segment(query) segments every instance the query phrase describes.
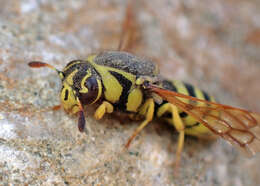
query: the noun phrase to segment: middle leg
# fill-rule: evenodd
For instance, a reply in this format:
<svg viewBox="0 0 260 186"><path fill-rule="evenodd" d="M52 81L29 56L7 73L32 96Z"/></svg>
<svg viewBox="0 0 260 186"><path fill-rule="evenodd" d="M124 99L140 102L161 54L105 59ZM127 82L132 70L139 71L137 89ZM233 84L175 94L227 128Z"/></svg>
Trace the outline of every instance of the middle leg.
<svg viewBox="0 0 260 186"><path fill-rule="evenodd" d="M145 120L140 124L138 128L136 128L136 129L128 140L125 146L127 149L132 141L149 122L152 121L154 114L154 100L151 98L149 98L144 104L141 108L138 114L143 115L145 116Z"/></svg>

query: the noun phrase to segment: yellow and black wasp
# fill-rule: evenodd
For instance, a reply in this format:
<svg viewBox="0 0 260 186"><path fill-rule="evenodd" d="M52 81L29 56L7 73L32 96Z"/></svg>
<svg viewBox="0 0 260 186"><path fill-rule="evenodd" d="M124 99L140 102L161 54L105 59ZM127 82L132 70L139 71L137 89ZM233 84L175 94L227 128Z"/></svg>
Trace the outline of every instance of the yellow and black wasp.
<svg viewBox="0 0 260 186"><path fill-rule="evenodd" d="M79 131L84 132L85 120L83 106L101 102L94 115L95 119L101 119L105 113L111 113L114 111L126 112L135 118L144 118L144 120L129 139L125 146L128 147L133 138L149 123L156 117L164 119L174 126L179 133L178 147L177 152L179 157L183 147L184 137L185 133L191 135L201 137L207 137L214 133L236 144L252 153L254 153L259 150L259 133L255 133L254 129L258 129L260 116L242 109L235 108L228 106L214 103L214 99L205 92L186 83L166 80L160 76L157 66L153 63L149 61L135 56L127 52L113 51L108 51L95 55L91 55L85 60L75 60L68 63L65 68L61 71L46 63L34 61L29 63L29 67L48 67L56 70L62 81L62 88L60 94L61 103L63 107L67 112L79 115L78 125Z"/></svg>
<svg viewBox="0 0 260 186"><path fill-rule="evenodd" d="M162 77L159 73L158 67L152 62L146 59L140 58L127 52L117 51L107 51L96 54L89 55L86 60L74 60L68 63L61 72L49 64L43 62L35 61L29 63L29 67L47 67L56 70L62 82L60 97L62 107L68 112L79 116L78 123L79 131L84 132L85 120L83 108L86 105L99 104L94 116L98 120L102 118L106 113L110 113L117 111L128 113L132 118L139 119L143 119L142 123L137 128L126 143L127 148L136 135L148 124L156 117L163 119L175 127L179 134L177 153L177 163L179 162L181 153L183 146L185 134L206 138L215 134L222 137L252 154L260 151L260 133L259 129L260 119L260 115L241 109L215 103L215 100L205 92L189 84L178 81L170 81Z"/></svg>

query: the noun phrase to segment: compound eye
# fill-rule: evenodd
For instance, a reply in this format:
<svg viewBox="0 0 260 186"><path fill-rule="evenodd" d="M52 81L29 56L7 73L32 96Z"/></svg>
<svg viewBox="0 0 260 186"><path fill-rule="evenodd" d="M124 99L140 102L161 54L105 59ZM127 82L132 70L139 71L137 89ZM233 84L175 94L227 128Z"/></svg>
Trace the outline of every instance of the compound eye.
<svg viewBox="0 0 260 186"><path fill-rule="evenodd" d="M95 79L97 78L92 77L88 78L85 82L85 86L86 88L87 86L89 93L94 92L98 89L97 80Z"/></svg>
<svg viewBox="0 0 260 186"><path fill-rule="evenodd" d="M83 103L84 104L89 104L93 103L96 99L98 95L98 85L97 81L95 77L90 77L85 81L84 85L88 90L88 92L86 93L80 93L80 99Z"/></svg>

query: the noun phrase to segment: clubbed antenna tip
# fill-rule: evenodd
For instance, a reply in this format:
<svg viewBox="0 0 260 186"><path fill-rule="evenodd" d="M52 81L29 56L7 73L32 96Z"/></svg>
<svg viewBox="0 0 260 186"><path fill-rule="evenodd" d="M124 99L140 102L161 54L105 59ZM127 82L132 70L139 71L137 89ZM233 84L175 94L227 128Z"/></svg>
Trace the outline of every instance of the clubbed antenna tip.
<svg viewBox="0 0 260 186"><path fill-rule="evenodd" d="M53 66L47 63L39 61L32 61L28 63L28 66L32 68L36 68L47 67L56 71L59 75L61 79L64 78L64 75L62 71L60 71Z"/></svg>
<svg viewBox="0 0 260 186"><path fill-rule="evenodd" d="M37 61L32 61L28 63L29 66L33 68L37 68L46 67L53 69L57 71L57 69L51 65L43 62Z"/></svg>

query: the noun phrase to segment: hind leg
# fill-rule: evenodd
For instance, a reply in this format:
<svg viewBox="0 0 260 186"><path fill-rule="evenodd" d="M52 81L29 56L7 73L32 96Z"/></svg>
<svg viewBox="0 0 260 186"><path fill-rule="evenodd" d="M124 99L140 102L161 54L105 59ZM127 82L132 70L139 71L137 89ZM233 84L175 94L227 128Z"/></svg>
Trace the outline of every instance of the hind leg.
<svg viewBox="0 0 260 186"><path fill-rule="evenodd" d="M170 103L166 103L158 109L157 113L157 117L159 117L163 116L164 113L168 112L172 114L172 122L171 122L179 133L178 140L178 144L176 154L176 172L178 169L181 158L181 154L183 149L184 143L184 138L185 134L184 132L185 126L179 114L178 109L176 106Z"/></svg>

